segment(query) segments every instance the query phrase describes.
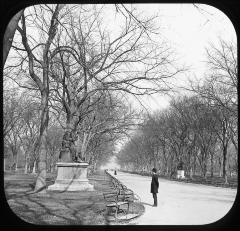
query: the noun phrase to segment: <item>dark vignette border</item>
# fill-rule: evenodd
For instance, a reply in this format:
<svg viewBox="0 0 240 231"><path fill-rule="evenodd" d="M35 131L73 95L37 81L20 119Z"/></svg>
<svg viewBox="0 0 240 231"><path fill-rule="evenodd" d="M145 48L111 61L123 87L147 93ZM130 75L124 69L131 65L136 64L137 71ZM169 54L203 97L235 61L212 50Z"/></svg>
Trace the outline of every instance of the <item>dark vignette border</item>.
<svg viewBox="0 0 240 231"><path fill-rule="evenodd" d="M240 211L239 192L237 192L237 196L232 208L223 218L214 223L207 225L190 225L148 226L106 226L56 226L50 225L40 226L27 223L20 219L10 208L6 200L4 190L3 155L4 151L3 148L3 137L1 134L1 151L2 155L0 157L1 164L0 165L0 181L1 185L0 190L1 197L0 202L2 214L1 219L1 227L7 228L9 230L13 229L34 230L112 230L119 230L123 229L136 230L185 230L212 230L228 230L234 227L234 231L240 226L239 215ZM95 3L198 3L210 5L220 10L227 15L235 28L237 35L237 44L239 44L240 18L240 5L238 0L194 0L181 0L183 1L171 0L167 1L161 0L134 0L136 1L128 0L123 0L121 1L117 0L113 1L101 0L98 1L94 0L25 0L1 0L1 15L0 13L1 24L0 30L1 34L1 49L0 53L1 61L1 71L0 92L1 90L0 104L3 105L3 99L2 95L3 89L3 69L2 62L3 36L8 23L17 12L22 9L32 5L44 3ZM3 110L1 110L1 118L3 118ZM3 127L3 119L1 119L1 127ZM239 157L238 159L238 169L240 164ZM239 56L239 45L238 47L238 58ZM238 67L239 65L239 58L238 60ZM238 186L239 188L239 181Z"/></svg>

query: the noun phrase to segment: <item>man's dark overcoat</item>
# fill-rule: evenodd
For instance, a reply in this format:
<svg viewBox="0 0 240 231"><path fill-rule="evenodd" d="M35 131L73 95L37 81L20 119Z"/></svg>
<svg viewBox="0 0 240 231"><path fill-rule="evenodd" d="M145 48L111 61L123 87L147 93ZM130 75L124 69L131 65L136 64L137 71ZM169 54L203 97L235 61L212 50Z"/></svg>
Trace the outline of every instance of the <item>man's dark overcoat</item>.
<svg viewBox="0 0 240 231"><path fill-rule="evenodd" d="M152 175L151 189L151 193L158 193L159 182L158 181L158 176L155 174Z"/></svg>

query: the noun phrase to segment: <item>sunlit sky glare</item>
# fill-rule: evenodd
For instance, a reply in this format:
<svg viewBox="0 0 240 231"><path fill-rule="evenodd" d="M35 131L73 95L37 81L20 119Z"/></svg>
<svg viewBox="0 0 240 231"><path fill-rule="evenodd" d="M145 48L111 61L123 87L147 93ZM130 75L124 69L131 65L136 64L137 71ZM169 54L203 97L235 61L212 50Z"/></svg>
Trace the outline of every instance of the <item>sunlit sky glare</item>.
<svg viewBox="0 0 240 231"><path fill-rule="evenodd" d="M120 165L118 163L117 165L116 156L112 156L108 162L104 165L101 166L101 168L102 170L107 169L117 170L120 169Z"/></svg>

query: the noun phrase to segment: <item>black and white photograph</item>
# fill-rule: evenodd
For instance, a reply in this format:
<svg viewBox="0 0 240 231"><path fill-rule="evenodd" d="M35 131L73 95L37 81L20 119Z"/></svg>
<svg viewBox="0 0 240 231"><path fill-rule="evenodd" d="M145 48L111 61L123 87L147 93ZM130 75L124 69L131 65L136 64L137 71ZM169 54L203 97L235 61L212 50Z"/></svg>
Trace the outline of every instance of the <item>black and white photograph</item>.
<svg viewBox="0 0 240 231"><path fill-rule="evenodd" d="M203 225L212 224L224 218L235 205L238 185L238 80L237 35L233 23L223 11L211 5L194 3L152 3L70 4L66 3L38 4L26 7L16 13L7 24L3 40L3 75L2 79L3 91L3 172L5 199L11 211L26 224L55 226L80 225L96 226L137 225Z"/></svg>

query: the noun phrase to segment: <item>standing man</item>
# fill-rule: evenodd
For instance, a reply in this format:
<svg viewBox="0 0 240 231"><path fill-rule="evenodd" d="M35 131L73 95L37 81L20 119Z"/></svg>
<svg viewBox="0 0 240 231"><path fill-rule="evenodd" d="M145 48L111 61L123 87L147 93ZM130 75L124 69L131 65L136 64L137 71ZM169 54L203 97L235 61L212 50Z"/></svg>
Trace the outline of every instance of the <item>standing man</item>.
<svg viewBox="0 0 240 231"><path fill-rule="evenodd" d="M157 172L156 168L153 168L152 171L152 177L151 188L151 192L153 195L154 203L153 207L157 207L157 196L159 184L158 179L158 177L156 173Z"/></svg>

